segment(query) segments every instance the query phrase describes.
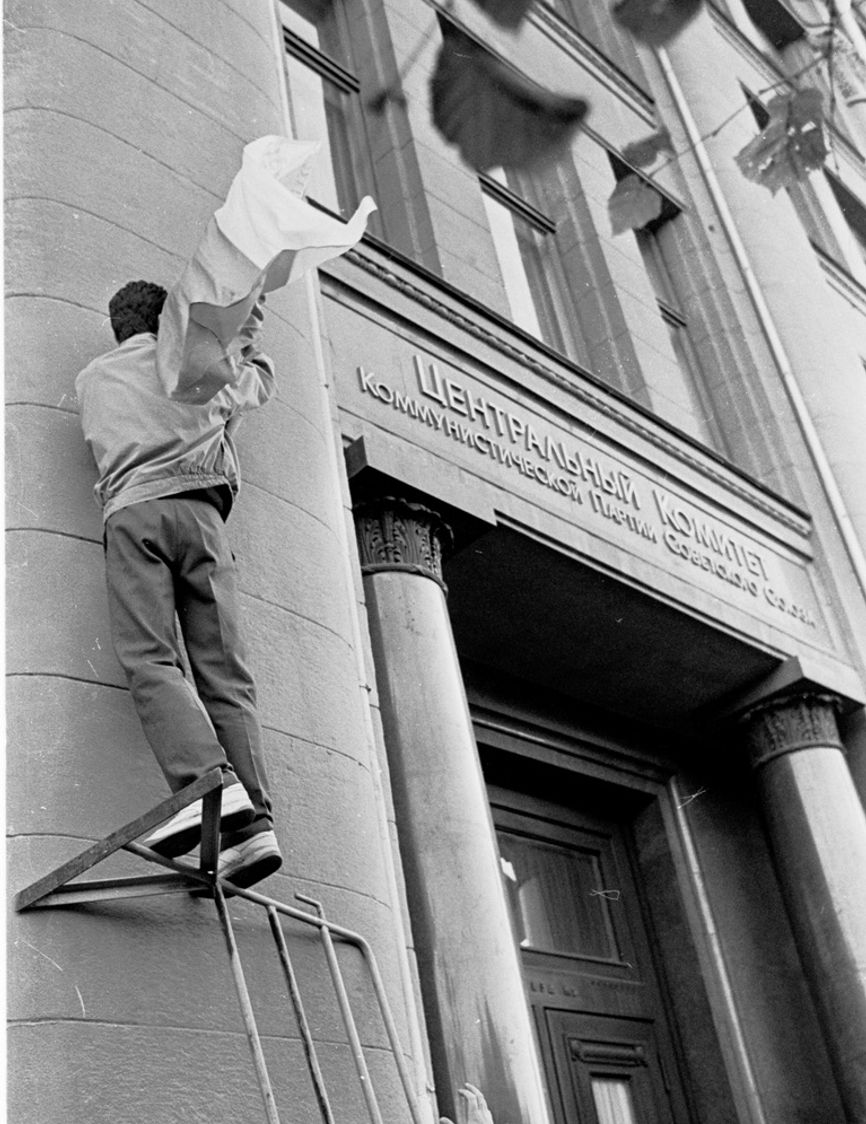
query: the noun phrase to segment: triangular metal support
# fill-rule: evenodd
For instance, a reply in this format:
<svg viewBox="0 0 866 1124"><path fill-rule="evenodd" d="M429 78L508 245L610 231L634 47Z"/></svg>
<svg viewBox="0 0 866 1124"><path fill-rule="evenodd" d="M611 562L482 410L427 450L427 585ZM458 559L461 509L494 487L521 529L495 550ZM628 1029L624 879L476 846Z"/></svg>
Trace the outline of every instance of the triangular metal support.
<svg viewBox="0 0 866 1124"><path fill-rule="evenodd" d="M18 893L15 899L15 909L19 912L31 908L192 890L213 889L219 850L219 828L222 793L222 770L215 768L135 820L128 823ZM166 859L134 841L200 797L203 801L202 831L199 864L196 868ZM124 850L168 868L169 873L74 881L119 850Z"/></svg>
<svg viewBox="0 0 866 1124"><path fill-rule="evenodd" d="M424 1123L386 994L384 982L372 950L365 937L328 920L320 903L298 894L297 898L316 912L295 908L252 890L236 886L218 874L222 772L216 768L137 819L120 828L18 893L14 903L18 912L28 909L184 891L213 899L225 939L245 1030L262 1098L266 1124L281 1124L225 897L236 896L266 910L296 1016L323 1124L334 1124L334 1117L281 924L282 916L315 928L319 933L370 1124L384 1124L367 1065L333 939L355 945L367 965L396 1068L403 1087L412 1124ZM135 840L201 797L203 804L199 866L195 867L164 858ZM80 876L121 849L170 869L165 874L79 880Z"/></svg>

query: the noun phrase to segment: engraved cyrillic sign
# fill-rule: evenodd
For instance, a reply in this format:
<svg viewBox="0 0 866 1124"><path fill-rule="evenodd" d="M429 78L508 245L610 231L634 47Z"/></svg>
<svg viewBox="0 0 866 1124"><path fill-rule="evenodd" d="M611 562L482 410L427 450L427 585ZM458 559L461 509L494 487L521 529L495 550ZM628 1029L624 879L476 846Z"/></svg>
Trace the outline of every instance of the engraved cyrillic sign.
<svg viewBox="0 0 866 1124"><path fill-rule="evenodd" d="M358 362L343 388L341 406L447 459L587 531L625 549L661 569L779 627L816 640L825 630L802 554L758 530L764 515L757 511L750 522L741 521L690 485L605 439L544 406L514 401L476 377L417 352L401 355L397 366L385 371ZM749 514L748 504L738 494L735 508Z"/></svg>

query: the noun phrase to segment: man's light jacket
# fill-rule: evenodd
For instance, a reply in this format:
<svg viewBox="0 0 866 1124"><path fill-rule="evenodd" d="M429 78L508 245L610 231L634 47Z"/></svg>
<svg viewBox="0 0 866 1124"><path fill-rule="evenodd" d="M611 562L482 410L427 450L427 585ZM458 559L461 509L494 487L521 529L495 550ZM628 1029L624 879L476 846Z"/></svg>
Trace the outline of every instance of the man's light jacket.
<svg viewBox="0 0 866 1124"><path fill-rule="evenodd" d="M259 351L256 338L261 313L258 308L233 366L232 381L205 402L180 402L168 398L156 370L156 334L140 333L90 363L78 376L75 384L84 435L97 466L98 478L93 492L106 520L124 506L191 490L228 485L234 497L240 488L240 470L232 436L242 415L266 403L276 391L273 363Z"/></svg>

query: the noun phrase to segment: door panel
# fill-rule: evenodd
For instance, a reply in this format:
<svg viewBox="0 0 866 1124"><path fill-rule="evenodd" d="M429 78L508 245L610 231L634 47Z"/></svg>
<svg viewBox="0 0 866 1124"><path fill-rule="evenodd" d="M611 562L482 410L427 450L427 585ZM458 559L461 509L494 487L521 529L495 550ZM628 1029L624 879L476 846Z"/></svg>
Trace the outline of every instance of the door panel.
<svg viewBox="0 0 866 1124"><path fill-rule="evenodd" d="M610 1018L547 1010L546 1015L549 1040L559 1081L565 1120L591 1124L668 1124L672 1117L669 1092L665 1087L664 1070L655 1040L654 1027L651 1021Z"/></svg>
<svg viewBox="0 0 866 1124"><path fill-rule="evenodd" d="M687 1113L640 896L629 853L627 816L604 815L491 785L489 790L505 885L557 1121L561 1124L687 1124Z"/></svg>

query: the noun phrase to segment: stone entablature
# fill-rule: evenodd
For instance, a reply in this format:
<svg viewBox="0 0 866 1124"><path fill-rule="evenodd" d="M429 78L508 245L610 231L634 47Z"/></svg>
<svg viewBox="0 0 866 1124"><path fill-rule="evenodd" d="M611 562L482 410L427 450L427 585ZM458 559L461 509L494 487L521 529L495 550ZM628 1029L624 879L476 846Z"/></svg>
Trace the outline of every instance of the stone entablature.
<svg viewBox="0 0 866 1124"><path fill-rule="evenodd" d="M335 382L344 438L385 435L430 483L421 489L436 498L456 489L483 499L500 522L557 544L583 561L616 575L697 616L785 657L806 650L835 666L845 662L839 631L814 583L810 520L802 511L597 380L407 263L385 259L366 245L322 274ZM398 480L402 473L385 464L378 467ZM843 692L850 673L841 670Z"/></svg>

